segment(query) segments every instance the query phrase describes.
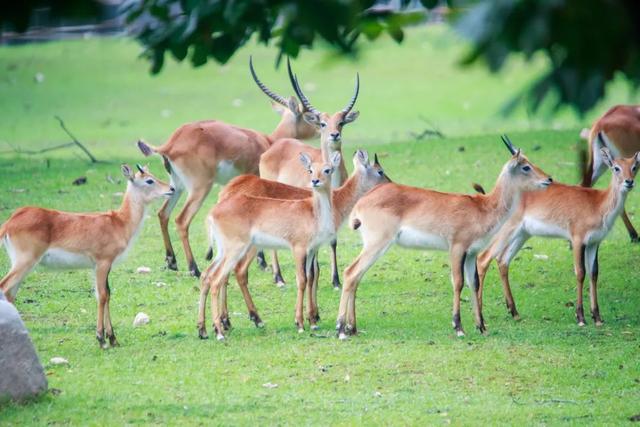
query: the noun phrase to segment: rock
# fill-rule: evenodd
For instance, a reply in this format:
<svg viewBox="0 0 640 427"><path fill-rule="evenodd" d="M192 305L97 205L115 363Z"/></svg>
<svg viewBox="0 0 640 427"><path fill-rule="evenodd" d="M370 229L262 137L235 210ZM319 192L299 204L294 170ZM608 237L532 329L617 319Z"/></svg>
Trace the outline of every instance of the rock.
<svg viewBox="0 0 640 427"><path fill-rule="evenodd" d="M151 268L144 266L140 266L142 267L138 267L136 271L140 274L147 274L151 272Z"/></svg>
<svg viewBox="0 0 640 427"><path fill-rule="evenodd" d="M133 326L136 327L142 326L147 324L151 321L148 315L142 312L139 312L135 317L133 322Z"/></svg>
<svg viewBox="0 0 640 427"><path fill-rule="evenodd" d="M271 389L279 387L278 386L278 384L274 384L274 383L267 382L267 383L262 384L263 387Z"/></svg>
<svg viewBox="0 0 640 427"><path fill-rule="evenodd" d="M534 259L543 260L547 260L549 259L548 255L542 254L534 254Z"/></svg>
<svg viewBox="0 0 640 427"><path fill-rule="evenodd" d="M69 363L67 359L60 357L54 357L50 359L50 363L53 365L69 365Z"/></svg>
<svg viewBox="0 0 640 427"><path fill-rule="evenodd" d="M26 328L14 306L5 300L4 294L0 290L0 344L0 397L0 401L8 398L20 401L33 397L47 390L48 385L47 380Z"/></svg>

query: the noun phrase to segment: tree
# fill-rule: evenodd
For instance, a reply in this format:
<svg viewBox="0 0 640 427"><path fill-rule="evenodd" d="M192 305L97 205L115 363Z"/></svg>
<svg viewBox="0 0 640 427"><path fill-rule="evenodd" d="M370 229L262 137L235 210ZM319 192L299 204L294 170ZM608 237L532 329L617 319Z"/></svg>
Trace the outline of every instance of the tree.
<svg viewBox="0 0 640 427"><path fill-rule="evenodd" d="M312 48L321 40L344 54L355 54L360 39L374 40L385 31L400 44L404 37L403 27L425 21L430 10L439 5L450 6L449 19L470 42L469 54L460 62L464 65L481 62L494 72L500 70L510 56L523 54L528 61L540 52L548 58L549 69L524 92L517 95L506 111L523 102L532 111L538 110L545 99L551 98L556 108L567 104L581 114L593 107L604 95L606 85L618 74L624 75L636 89L640 80L640 0L419 0L424 9L408 9L416 1L400 0L398 9L377 5L375 0L128 0L122 9L132 34L145 48L145 56L151 61L151 72L156 73L162 69L167 52L180 62L187 59L197 68L212 59L219 63L226 63L235 52L255 36L259 42L266 44L274 42L281 55L296 57L301 48ZM24 30L26 13L36 5L50 4L61 13L88 12L87 4L96 5L100 0L26 0L13 7L21 11L17 14L9 10L6 16L0 16L0 23Z"/></svg>

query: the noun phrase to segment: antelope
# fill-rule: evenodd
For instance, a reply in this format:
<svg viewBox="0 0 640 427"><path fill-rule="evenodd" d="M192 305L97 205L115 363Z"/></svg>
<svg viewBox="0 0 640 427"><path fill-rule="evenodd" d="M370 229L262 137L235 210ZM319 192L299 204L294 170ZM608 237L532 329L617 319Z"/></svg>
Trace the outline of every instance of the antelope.
<svg viewBox="0 0 640 427"><path fill-rule="evenodd" d="M297 77L293 74L289 61L287 61L288 74L295 92L306 110L303 114L303 119L315 127L319 133L321 141L319 149L305 144L298 140L290 138L280 139L261 155L259 166L261 177L267 179L299 187L306 187L309 179L306 171L300 168L297 159L298 153L302 152L310 156L313 162L328 161L334 153L342 153L342 131L344 126L356 120L359 116L359 111L352 111L359 94L359 77L357 73L354 93L347 106L331 115L325 112L321 112L312 105L301 89ZM344 162L342 161L332 176L331 185L336 189L345 183L348 175ZM339 289L340 283L337 261L337 240L331 243L332 255L332 282L335 289ZM274 282L282 287L285 283L282 277L277 255L274 250L272 266Z"/></svg>
<svg viewBox="0 0 640 427"><path fill-rule="evenodd" d="M510 141L507 137L503 135L503 141L512 156L502 169L492 192L487 195L473 195L446 193L391 183L378 186L358 201L351 214L350 223L353 229L359 230L364 245L357 258L344 271L344 285L342 291L336 328L340 339L345 339L350 335L357 333L355 305L357 286L366 272L394 243L406 248L445 250L449 252L453 290L453 326L458 336L464 335L460 317L460 298L464 280L472 290L476 325L482 334L486 331L478 299L478 284L476 272L476 256L513 212L523 191L545 188L552 182L551 178L527 159Z"/></svg>
<svg viewBox="0 0 640 427"><path fill-rule="evenodd" d="M585 187L590 187L595 184L597 180L608 168L606 163L600 154L603 147L608 148L614 158L630 158L640 149L640 105L616 105L610 109L597 120L590 130L588 138L589 143L587 168L584 173L581 185ZM630 220L626 211L623 206L622 218L632 242L640 242L638 234ZM597 137L602 133L604 137Z"/></svg>
<svg viewBox="0 0 640 427"><path fill-rule="evenodd" d="M258 197L295 200L308 198L312 197L312 190L292 186L273 181L262 179L252 175L243 175L233 179L222 190L219 195L219 203L237 194L241 194ZM352 185L357 185L356 197L360 197L376 185L391 181L384 171L379 162L377 154L374 155L374 165L369 165L367 152L357 151L360 166L355 168L358 181L354 178ZM253 252L249 251L245 259L238 264L235 269L235 275L242 289L249 311L249 317L259 328L263 323L247 297L248 293L245 291L248 280L248 273L247 269L253 256ZM350 204L337 199L348 193L346 188L341 191L337 190L332 191L333 205L340 207L336 215L335 222L339 228L350 211L355 201ZM231 327L226 306L226 285L222 294L223 307L221 316L223 327L227 330ZM314 304L316 310L314 319L314 323L320 320L317 310L317 275L316 273L312 292ZM205 293L201 300L203 305L206 301L206 296L208 289L207 287ZM314 258L314 263L317 263L317 258ZM319 266L315 265L317 272ZM204 323L204 313L202 321Z"/></svg>
<svg viewBox="0 0 640 427"><path fill-rule="evenodd" d="M18 289L25 276L38 264L54 268L93 268L95 272L95 283L97 302L97 321L96 336L101 348L107 348L106 337L112 347L118 345L112 326L109 307L110 295L108 277L113 266L124 258L142 227L147 205L157 198L172 196L175 191L173 187L155 178L147 169L137 165L138 172L134 173L128 165L122 165L122 172L127 180L127 189L119 210L102 213L72 213L36 207L24 207L17 210L0 228L0 245L4 244L11 260L11 270L0 281L0 287L10 302L14 303Z"/></svg>
<svg viewBox="0 0 640 427"><path fill-rule="evenodd" d="M610 151L606 148L601 148L599 156L612 172L611 184L604 190L554 183L543 193L532 192L524 194L516 212L493 239L489 247L478 257L479 293L479 301L482 306L482 292L486 273L493 259L497 260L507 307L514 319L520 318L512 295L509 280L509 265L523 245L530 237L536 236L568 239L572 247L577 286L576 318L579 326L585 326L583 303L583 286L586 272L590 280L590 301L592 318L597 326L602 325L597 298L597 282L599 269L598 258L599 247L623 209L625 200L634 185L634 180L640 160L640 153L635 153L632 158L614 160ZM602 131L597 138L603 138Z"/></svg>
<svg viewBox="0 0 640 427"><path fill-rule="evenodd" d="M235 268L237 280L249 309L250 317L259 327L261 322L247 288L247 267L256 248L262 247L290 248L294 255L298 288L295 322L300 333L305 330L302 316L305 287L309 290L308 320L314 330L319 319L316 299L318 273L316 259L318 248L334 239L338 229L358 199L374 186L389 181L379 164L370 165L367 153L359 150L354 157L354 173L339 189L331 191L330 181L331 175L342 161L339 152L332 155L331 164L314 163L308 155L301 153L300 160L308 171L312 192L311 197L300 199L280 199L260 197L239 192L218 203L212 210L208 218L210 233L218 248L218 256L201 279L201 290L198 323L201 338L207 338L204 322L204 311L209 288L213 287L211 296L214 325L218 339L224 339L223 318L228 316L226 309L225 289L219 299L221 288L226 285L230 271ZM269 186L274 195L280 188L289 191L291 187L276 183L267 183L260 181L261 185Z"/></svg>
<svg viewBox="0 0 640 427"><path fill-rule="evenodd" d="M177 191L165 202L158 213L159 220L166 252L166 264L169 269L177 271L177 262L168 231L168 222L171 214L182 194L186 190L188 195L185 205L175 220L185 253L191 276L200 277L200 271L195 261L189 241L189 228L191 223L211 189L214 182L223 183L240 174L258 174L259 156L279 139L289 137L308 139L317 136L316 128L303 119L303 114L307 112L306 107L299 105L294 97L286 99L267 88L258 78L250 58L249 66L253 78L258 87L272 100L273 108L282 116L279 124L270 135L213 120L199 121L186 124L177 129L165 144L159 147L154 147L142 141L138 141L138 147L146 157L154 153L161 155L166 169Z"/></svg>

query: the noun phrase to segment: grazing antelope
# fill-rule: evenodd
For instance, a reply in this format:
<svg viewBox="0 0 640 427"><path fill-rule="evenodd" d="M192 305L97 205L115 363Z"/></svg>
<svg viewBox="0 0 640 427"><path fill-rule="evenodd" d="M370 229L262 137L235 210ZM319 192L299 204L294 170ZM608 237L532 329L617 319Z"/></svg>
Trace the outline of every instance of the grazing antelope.
<svg viewBox="0 0 640 427"><path fill-rule="evenodd" d="M355 168L355 177L351 184L358 185L354 195L346 186L343 190L332 190L333 206L339 207L335 217L335 223L339 229L355 203L355 198L358 198L377 185L391 181L385 173L375 153L374 157L374 163L369 166L368 153L361 151L356 152L360 166ZM312 191L306 188L296 187L273 181L262 179L252 175L243 175L232 180L220 192L218 202L219 203L237 194L242 194L250 196L290 200L303 199L312 197ZM256 326L261 326L261 321L251 303L250 298L245 290L248 283L248 267L254 254L250 250L244 260L239 262L235 269L235 274L245 297L249 311L249 318L256 323ZM223 327L229 330L230 324L226 302L226 285L222 291L221 297L223 302L223 306L221 314ZM317 273L311 290L316 311L312 324L320 320L317 311ZM346 203L340 199L346 196L354 196L351 203ZM202 304L206 303L207 287L201 299ZM204 324L204 304L202 308L202 323ZM316 264L317 259L313 259Z"/></svg>
<svg viewBox="0 0 640 427"><path fill-rule="evenodd" d="M583 174L582 186L591 187L607 169L607 165L601 154L601 148L608 148L614 158L627 158L631 157L640 150L640 105L617 105L610 109L595 122L590 131L588 139L589 143L589 151L587 167ZM623 207L622 218L632 242L640 242L638 234ZM601 132L606 135L602 138L597 137Z"/></svg>
<svg viewBox="0 0 640 427"><path fill-rule="evenodd" d="M370 165L367 153L359 150L354 157L354 173L340 189L331 191L330 181L331 175L340 164L341 154L334 153L330 164L313 163L308 155L301 153L300 159L307 170L312 191L311 197L293 200L256 197L240 192L218 203L212 210L208 218L211 236L218 248L217 258L207 271L201 282L201 292L198 324L201 337L206 338L206 330L204 324L204 312L208 290L212 286L212 306L214 325L218 338L223 339L223 315L227 316L224 289L219 299L221 288L226 285L229 273L234 268L252 319L259 325L259 317L248 293L246 269L250 261L249 253L259 247L292 249L296 263L296 276L298 287L295 321L300 333L305 329L302 315L305 287L309 290L308 319L314 329L319 318L317 307L317 265L314 261L319 247L330 242L358 199L377 184L389 181L379 165Z"/></svg>
<svg viewBox="0 0 640 427"><path fill-rule="evenodd" d="M640 160L640 152L627 159L613 159L609 149L601 148L599 156L602 160L613 172L609 188L602 190L554 183L543 193L532 192L524 194L516 212L496 235L488 248L478 258L478 270L480 287L479 299L482 306L482 292L486 273L493 259L497 260L505 298L508 309L515 319L520 318L511 292L509 281L509 265L525 242L532 236L559 238L570 240L572 246L577 286L576 319L580 327L585 324L583 305L583 287L586 271L590 279L590 295L591 313L596 325L602 325L597 299L598 257L598 248L613 226L615 220L623 209L625 200L634 185L634 180Z"/></svg>
<svg viewBox="0 0 640 427"><path fill-rule="evenodd" d="M114 264L124 258L141 228L145 215L146 206L156 198L173 196L174 188L151 175L148 169L137 165L138 171L135 175L128 165L122 165L122 173L128 180L126 192L119 210L102 213L71 213L35 207L24 207L17 210L0 228L0 244L4 243L11 261L11 268L7 275L0 281L0 288L6 295L9 301L14 302L20 284L26 275L38 264L55 268L94 268L97 303L97 324L96 337L101 347L106 348L106 337L112 347L118 345L112 326L109 308L110 292L108 277Z"/></svg>
<svg viewBox="0 0 640 427"><path fill-rule="evenodd" d="M145 157L155 153L162 156L167 170L176 189L174 195L163 204L158 214L166 252L166 261L168 269L177 270L177 262L168 231L168 223L171 213L185 189L188 194L187 201L176 219L177 229L184 248L191 275L199 277L200 272L194 259L189 240L189 226L215 182L223 183L240 174L258 174L258 166L260 155L279 139L289 137L305 139L316 137L316 128L303 119L303 114L307 112L305 106L300 106L294 97L286 99L268 89L257 77L250 58L250 70L256 84L273 102L273 106L282 117L275 130L270 135L213 120L201 121L186 124L177 129L165 144L159 147L153 147L141 141L137 143Z"/></svg>
<svg viewBox="0 0 640 427"><path fill-rule="evenodd" d="M301 89L296 76L292 72L289 61L287 61L288 72L292 86L306 111L303 115L304 119L318 130L321 141L319 149L305 144L298 140L290 138L281 139L272 145L266 152L261 155L259 167L261 177L267 179L299 187L306 187L309 179L306 171L300 168L297 159L300 152L307 154L315 162L328 161L334 153L342 153L341 148L343 127L357 119L359 115L359 111L352 111L359 93L359 77L357 73L354 93L348 104L341 110L331 115L325 112L321 112L312 105ZM340 187L346 181L348 174L343 160L332 176L331 185L336 188ZM337 241L333 241L331 245L332 251L332 282L335 289L340 288L340 282L336 254ZM275 282L280 286L284 285L276 252L274 250L272 266Z"/></svg>
<svg viewBox="0 0 640 427"><path fill-rule="evenodd" d="M464 335L460 319L460 294L465 280L472 290L476 325L482 333L485 328L477 297L476 256L513 212L523 191L546 187L552 182L551 178L533 164L503 135L503 140L512 155L501 171L493 191L487 195L470 195L446 193L391 183L379 186L360 199L353 209L350 222L353 228L359 230L363 241L363 249L355 260L344 272L345 281L342 292L337 323L338 336L342 339L357 332L356 323L355 300L358 283L367 271L394 243L406 248L448 250L450 258L453 292L453 325L458 336Z"/></svg>

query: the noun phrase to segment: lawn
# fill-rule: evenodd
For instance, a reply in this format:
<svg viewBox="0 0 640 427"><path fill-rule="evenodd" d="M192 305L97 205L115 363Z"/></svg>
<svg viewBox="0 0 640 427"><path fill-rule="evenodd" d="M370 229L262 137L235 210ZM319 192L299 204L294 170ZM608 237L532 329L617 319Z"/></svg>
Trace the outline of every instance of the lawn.
<svg viewBox="0 0 640 427"><path fill-rule="evenodd" d="M638 245L631 245L620 221L600 250L600 304L605 326L579 328L574 320L575 278L567 242L531 239L512 266L512 287L523 320L514 323L505 309L496 268L490 269L484 300L488 337L474 332L468 288L463 291L462 321L468 336L456 339L450 321L452 294L446 253L393 249L365 275L358 294L358 336L343 342L335 339L334 325L340 295L330 286L327 250L322 252L319 300L322 319L320 331L297 334L293 322L295 294L291 256L282 253L283 273L290 284L282 290L272 285L269 275L252 266L249 276L253 297L267 327L257 330L247 318L240 293L232 279L228 299L234 327L224 343L198 340L196 326L198 280L186 276L183 252L178 250L179 272L165 271L163 246L153 211L128 259L111 273L112 317L121 348L100 351L95 338L95 300L89 271L34 271L20 288L17 304L47 372L50 388L57 390L27 404L0 406L0 425L105 424L317 424L328 425L381 424L620 424L640 411L640 334ZM0 48L0 221L4 221L16 207L31 204L78 211L108 210L120 205L119 163L142 161L133 144L139 136L160 145L180 123L212 117L269 132L278 119L250 80L246 65L251 52L260 76L272 88L290 95L283 69L273 70L274 50L248 46L225 68L212 65L197 70L171 63L160 76L150 77L134 43L125 39L94 39ZM624 82L616 82L603 105L583 120L566 111L533 119L523 110L506 119L497 114L501 105L536 76L543 64L514 61L503 75L491 76L481 69L461 70L455 66L465 46L445 29L412 30L402 48L388 41L365 47L358 62L334 59L326 50L305 54L293 64L316 106L338 110L349 99L356 69L362 75L361 118L344 129L345 154L359 147L378 152L388 175L396 182L469 193L473 181L490 188L508 154L497 136L504 131L536 164L562 182L577 182L577 133L612 102L636 102ZM57 113L104 163L89 165L72 150L31 157L8 152L12 146L35 149L67 141L53 117ZM340 234L339 259L342 271L360 250L359 235L345 227ZM203 209L192 225L192 245L203 267L206 244ZM424 130L422 116L436 125L448 138L415 140L410 133ZM133 328L132 319L141 310L152 318L148 326ZM639 195L631 193L627 205L631 216L640 209ZM69 359L69 366L52 366L47 362L56 355ZM164 177L159 159L148 159L153 172ZM9 260L2 250L0 275L7 271ZM86 186L70 185L79 175L88 177ZM151 274L136 274L138 266L150 266ZM44 75L43 83L33 81L38 71ZM216 201L217 185L206 206ZM172 226L175 249L181 248ZM598 184L607 185L609 173Z"/></svg>

